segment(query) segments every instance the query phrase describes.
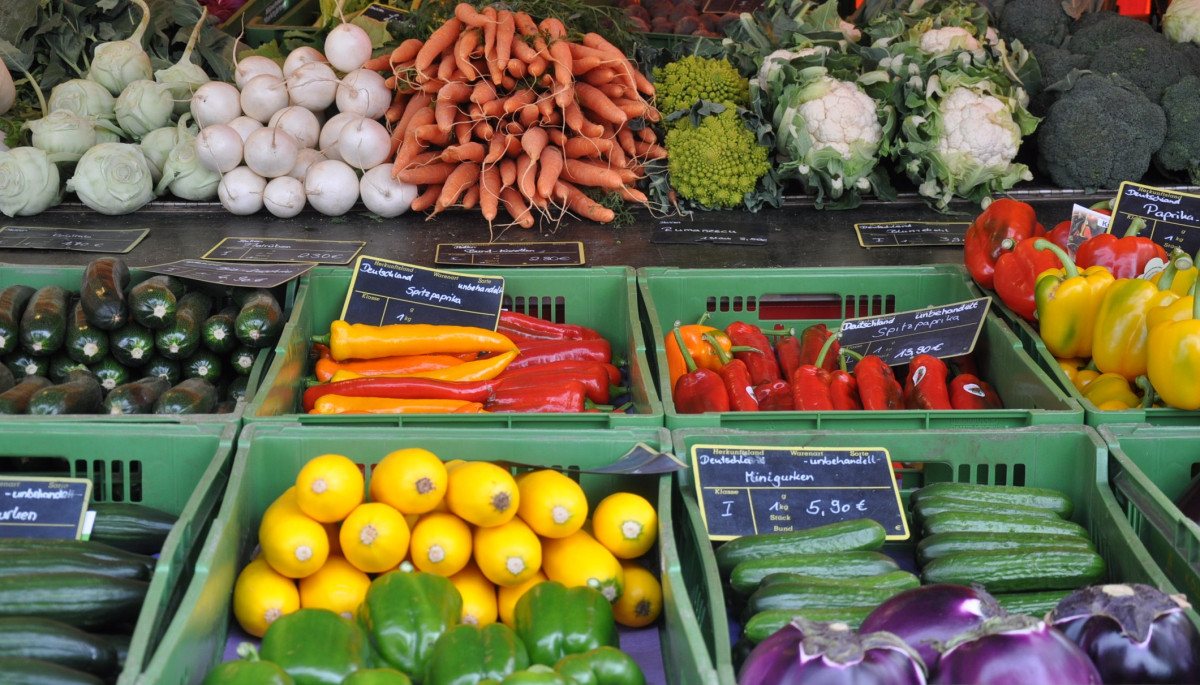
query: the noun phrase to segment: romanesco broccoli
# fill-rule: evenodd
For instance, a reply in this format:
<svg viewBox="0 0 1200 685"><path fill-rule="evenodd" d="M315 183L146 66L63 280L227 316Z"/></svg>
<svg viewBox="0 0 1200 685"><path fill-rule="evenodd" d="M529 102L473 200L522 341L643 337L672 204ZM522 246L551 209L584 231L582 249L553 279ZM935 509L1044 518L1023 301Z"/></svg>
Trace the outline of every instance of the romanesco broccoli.
<svg viewBox="0 0 1200 685"><path fill-rule="evenodd" d="M668 167L671 185L683 197L708 208L732 208L742 205L746 195L754 190L759 179L768 172L767 148L758 144L754 133L747 129L735 109L729 107L720 113L703 118L694 128L686 117L680 121L685 122L668 132L665 142L668 153Z"/></svg>
<svg viewBox="0 0 1200 685"><path fill-rule="evenodd" d="M731 108L748 106L750 100L748 79L741 76L733 65L723 58L710 58L691 55L653 70L653 75L656 86L657 107L664 114L692 107L698 100L721 104Z"/></svg>

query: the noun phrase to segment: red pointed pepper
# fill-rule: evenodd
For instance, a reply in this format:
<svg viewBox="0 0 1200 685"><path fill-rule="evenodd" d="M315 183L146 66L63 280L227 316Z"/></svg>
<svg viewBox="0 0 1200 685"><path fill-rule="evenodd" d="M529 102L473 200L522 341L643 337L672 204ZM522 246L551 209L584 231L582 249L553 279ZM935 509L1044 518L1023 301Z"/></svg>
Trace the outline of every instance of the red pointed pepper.
<svg viewBox="0 0 1200 685"><path fill-rule="evenodd" d="M582 383L572 380L558 380L527 387L511 388L497 388L492 396L483 406L487 411L498 413L520 412L537 413L576 413L585 411L587 404L586 391Z"/></svg>
<svg viewBox="0 0 1200 685"><path fill-rule="evenodd" d="M994 285L995 292L1007 306L1020 316L1029 321L1036 321L1035 286L1039 275L1049 269L1062 269L1062 262L1052 251L1039 251L1035 246L1036 238L1021 241L1014 246L1010 252L1002 254L995 264Z"/></svg>
<svg viewBox="0 0 1200 685"><path fill-rule="evenodd" d="M608 363L613 362L610 341L601 340L566 340L526 342L519 345L520 354L509 364L509 368L514 370L551 362L570 360L579 361L596 361Z"/></svg>
<svg viewBox="0 0 1200 685"><path fill-rule="evenodd" d="M927 354L922 354L914 357L910 363L904 391L907 408L925 410L948 410L953 408L950 401L947 384L948 368L945 362L938 358Z"/></svg>
<svg viewBox="0 0 1200 685"><path fill-rule="evenodd" d="M781 378L790 382L791 377L802 364L801 357L801 341L795 336L794 329L776 339L774 348L780 370Z"/></svg>
<svg viewBox="0 0 1200 685"><path fill-rule="evenodd" d="M821 345L813 356L813 361L800 366L793 375L791 381L795 407L799 410L826 411L834 409L831 391L831 372L825 367L828 359L833 359L836 371L836 358L829 355L831 349L837 345L836 336L826 334L824 324L817 324L820 328L815 335L824 335Z"/></svg>
<svg viewBox="0 0 1200 685"><path fill-rule="evenodd" d="M852 374L842 368L830 373L830 395L834 410L859 410L863 409L858 390L858 383Z"/></svg>
<svg viewBox="0 0 1200 685"><path fill-rule="evenodd" d="M866 355L855 364L853 374L858 383L859 393L864 410L892 410L905 408L903 389L895 377L891 367L876 355Z"/></svg>
<svg viewBox="0 0 1200 685"><path fill-rule="evenodd" d="M723 381L732 411L758 411L758 403L754 396L753 387L747 365L739 359L733 358L721 348L716 339L710 332L704 335L717 351L718 355L725 363L716 371Z"/></svg>
<svg viewBox="0 0 1200 685"><path fill-rule="evenodd" d="M760 411L790 411L795 409L790 383L782 379L755 386L754 391L755 398L758 403Z"/></svg>
<svg viewBox="0 0 1200 685"><path fill-rule="evenodd" d="M725 332L734 346L753 348L752 351L735 352L733 356L745 364L754 385L770 382L781 378L779 367L769 340L759 327L753 324L737 321L726 327Z"/></svg>
<svg viewBox="0 0 1200 685"><path fill-rule="evenodd" d="M599 339L603 337L595 330L575 324L556 323L539 318L516 312L501 310L496 330L515 341L532 339L581 340Z"/></svg>
<svg viewBox="0 0 1200 685"><path fill-rule="evenodd" d="M811 364L816 365L830 372L838 368L837 360L840 353L840 346L835 336L828 329L824 323L818 323L808 327L800 334L801 353L800 358L801 364ZM818 361L823 349L828 347L827 342L832 338L833 342L822 361Z"/></svg>
<svg viewBox="0 0 1200 685"><path fill-rule="evenodd" d="M610 384L608 374L603 368L566 370L539 371L537 366L515 374L493 378L493 388L497 391L531 388L554 383L558 381L576 381L583 385L588 399L597 404L608 404L612 397L614 389ZM617 393L624 392L625 388L616 388Z"/></svg>
<svg viewBox="0 0 1200 685"><path fill-rule="evenodd" d="M1081 269L1097 265L1106 267L1113 274L1114 278L1140 278L1148 262L1154 259L1159 259L1165 263L1168 259L1165 249L1148 238L1137 235L1138 231L1145 225L1145 218L1136 217L1122 238L1110 233L1100 233L1085 241L1076 251L1076 265Z"/></svg>
<svg viewBox="0 0 1200 685"><path fill-rule="evenodd" d="M708 369L698 368L677 326L672 330L687 370L675 383L672 394L676 411L681 414L692 414L730 411L730 402L722 379L716 372Z"/></svg>
<svg viewBox="0 0 1200 685"><path fill-rule="evenodd" d="M1015 243L1023 239L1042 236L1045 230L1031 205L1024 202L1007 198L1001 198L992 202L984 212L977 216L967 229L964 244L964 263L972 278L984 288L993 289L994 277L997 260L1008 248L1004 246L1004 241L1009 238Z"/></svg>
<svg viewBox="0 0 1200 685"><path fill-rule="evenodd" d="M584 370L592 374L597 368L603 370L608 376L610 383L615 386L621 384L622 378L620 369L611 363L583 360L563 360L514 369L509 366L496 378L504 378L510 376L528 373L541 373L553 371L571 371Z"/></svg>
<svg viewBox="0 0 1200 685"><path fill-rule="evenodd" d="M363 377L341 381L312 385L305 390L301 403L306 412L312 409L319 398L329 394L354 397L374 397L398 399L452 399L479 402L485 402L492 394L491 381L461 382L409 377Z"/></svg>
<svg viewBox="0 0 1200 685"><path fill-rule="evenodd" d="M953 409L979 410L1000 409L1003 405L998 395L990 384L971 374L960 374L950 381L948 389L951 405Z"/></svg>

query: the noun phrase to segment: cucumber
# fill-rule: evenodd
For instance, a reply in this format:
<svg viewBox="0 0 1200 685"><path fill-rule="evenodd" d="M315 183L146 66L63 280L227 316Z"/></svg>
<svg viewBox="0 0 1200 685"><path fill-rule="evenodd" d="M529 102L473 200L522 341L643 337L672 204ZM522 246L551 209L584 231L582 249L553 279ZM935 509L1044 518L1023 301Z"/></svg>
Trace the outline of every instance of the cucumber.
<svg viewBox="0 0 1200 685"><path fill-rule="evenodd" d="M766 610L753 615L746 622L743 628L743 634L745 638L756 644L762 641L788 624L796 617L800 617L819 622L838 622L845 623L853 629L857 630L868 615L875 609L876 605L836 608L818 608L799 610Z"/></svg>
<svg viewBox="0 0 1200 685"><path fill-rule="evenodd" d="M205 348L213 352L222 354L230 352L237 346L238 342L235 331L235 322L239 309L232 307L227 307L207 318L202 327L202 343Z"/></svg>
<svg viewBox="0 0 1200 685"><path fill-rule="evenodd" d="M0 658L19 657L44 660L69 668L106 677L117 672L117 650L107 641L63 622L41 618L20 617L0 619Z"/></svg>
<svg viewBox="0 0 1200 685"><path fill-rule="evenodd" d="M898 570L900 566L893 558L881 552L866 550L856 550L836 553L784 554L758 559L749 559L736 565L729 574L729 583L736 593L751 594L763 579L772 574L787 573L825 578L862 578Z"/></svg>
<svg viewBox="0 0 1200 685"><path fill-rule="evenodd" d="M993 516L978 514L951 512L945 512L930 516L922 522L923 537L940 533L951 532L1035 533L1045 535L1074 535L1085 538L1089 537L1086 528L1071 521L1051 517L1017 515L1005 516L1001 515Z"/></svg>
<svg viewBox="0 0 1200 685"><path fill-rule="evenodd" d="M722 544L715 552L718 568L722 576L727 577L736 565L746 560L766 558L786 554L836 552L877 549L885 543L886 532L882 525L870 518L838 522L794 532L761 534L740 537Z"/></svg>
<svg viewBox="0 0 1200 685"><path fill-rule="evenodd" d="M89 323L101 330L113 330L123 325L129 319L125 295L125 291L130 279L130 273L125 263L119 257L102 257L93 260L86 266L81 280L80 297L84 312Z"/></svg>
<svg viewBox="0 0 1200 685"><path fill-rule="evenodd" d="M177 520L177 516L147 506L134 503L100 502L93 502L90 508L96 512L95 521L89 539L116 547L125 551L142 554L151 554L158 553Z"/></svg>
<svg viewBox="0 0 1200 685"><path fill-rule="evenodd" d="M41 389L51 386L52 382L44 376L26 376L14 387L0 394L0 414L26 414L30 398Z"/></svg>
<svg viewBox="0 0 1200 685"><path fill-rule="evenodd" d="M1010 614L1026 614L1041 617L1056 607L1061 600L1074 593L1075 589L1046 590L1045 591L996 593L994 597L1003 609Z"/></svg>
<svg viewBox="0 0 1200 685"><path fill-rule="evenodd" d="M215 387L207 381L201 378L196 377L184 380L168 390L160 397L154 408L155 414L167 414L176 415L212 413L217 403L217 395Z"/></svg>
<svg viewBox="0 0 1200 685"><path fill-rule="evenodd" d="M127 299L132 319L146 328L155 329L165 328L174 322L178 300L186 293L186 285L181 279L167 275L155 275L130 288Z"/></svg>
<svg viewBox="0 0 1200 685"><path fill-rule="evenodd" d="M27 304L35 293L35 289L29 286L18 284L14 284L6 287L0 291L0 354L8 354L17 349L19 340L20 321Z"/></svg>
<svg viewBox="0 0 1200 685"><path fill-rule="evenodd" d="M746 616L750 617L762 611L779 610L831 609L870 606L876 606L904 590L897 588L853 587L833 587L800 583L782 583L759 588L746 601Z"/></svg>
<svg viewBox="0 0 1200 685"><path fill-rule="evenodd" d="M76 362L86 364L92 364L99 361L107 355L109 346L109 334L89 323L86 318L81 301L76 301L72 306L69 316L65 342L66 352L69 357Z"/></svg>
<svg viewBox="0 0 1200 685"><path fill-rule="evenodd" d="M226 393L226 399L235 401L247 399L249 376L237 375L229 382Z"/></svg>
<svg viewBox="0 0 1200 685"><path fill-rule="evenodd" d="M110 332L110 353L120 363L128 367L137 368L144 367L150 360L155 350L155 341L153 331L137 323L131 322L118 329Z"/></svg>
<svg viewBox="0 0 1200 685"><path fill-rule="evenodd" d="M0 674L4 674L6 684L17 685L104 685L105 681L96 675L40 659L21 657L0 657Z"/></svg>
<svg viewBox="0 0 1200 685"><path fill-rule="evenodd" d="M949 511L953 512L972 513L988 515L1023 515L1059 518L1056 512L1048 509L1008 503L998 503L972 500L968 500L945 496L929 496L914 502L912 507L913 519L919 527L921 522L926 518L932 515Z"/></svg>
<svg viewBox="0 0 1200 685"><path fill-rule="evenodd" d="M240 345L230 354L230 367L237 375L249 375L254 365L258 352L256 349Z"/></svg>
<svg viewBox="0 0 1200 685"><path fill-rule="evenodd" d="M29 414L37 415L87 414L99 412L103 394L100 384L89 370L71 371L63 383L49 386L39 390L30 398L27 409Z"/></svg>
<svg viewBox="0 0 1200 685"><path fill-rule="evenodd" d="M198 377L207 380L215 385L221 377L222 371L222 363L220 357L212 351L202 347L181 363L181 371L184 378Z"/></svg>
<svg viewBox="0 0 1200 685"><path fill-rule="evenodd" d="M941 482L924 486L914 491L910 497L913 504L927 497L938 495L983 502L991 502L1003 504L1012 504L1049 509L1056 512L1061 518L1068 519L1073 512L1073 502L1069 496L1057 489L1016 486L1001 486L948 482Z"/></svg>
<svg viewBox="0 0 1200 685"><path fill-rule="evenodd" d="M153 412L154 405L161 394L171 387L171 383L163 378L155 376L148 376L141 379L125 383L114 388L106 395L102 407L105 414L116 415L148 414Z"/></svg>
<svg viewBox="0 0 1200 685"><path fill-rule="evenodd" d="M45 538L0 538L0 556L13 552L36 551L45 553L49 556L60 552L83 555L103 563L114 561L134 560L142 564L147 569L147 575L153 572L157 560L150 556L131 553L106 544L88 540Z"/></svg>
<svg viewBox="0 0 1200 685"><path fill-rule="evenodd" d="M33 355L22 349L5 358L4 362L13 374L15 380L19 381L25 377L34 376L49 377L50 358Z"/></svg>
<svg viewBox="0 0 1200 685"><path fill-rule="evenodd" d="M1077 588L1104 581L1106 568L1103 558L1094 551L1065 547L1038 549L1015 554L1010 550L978 550L951 553L929 562L922 569L922 583L947 583L965 585L977 582L993 593Z"/></svg>
<svg viewBox="0 0 1200 685"><path fill-rule="evenodd" d="M270 346L278 339L284 324L282 310L277 300L269 290L259 289L249 294L244 300L235 320L235 333L240 343L253 348L261 348Z"/></svg>
<svg viewBox="0 0 1200 685"><path fill-rule="evenodd" d="M0 576L40 573L83 572L91 572L110 577L149 580L149 574L144 563L134 558L101 562L81 552L60 551L50 555L43 551L29 550L4 553L4 563L0 565Z"/></svg>
<svg viewBox="0 0 1200 685"><path fill-rule="evenodd" d="M150 584L145 581L108 577L94 573L71 572L55 574L41 573L0 577L0 617L26 616L55 619L84 629L124 623L136 619Z"/></svg>
<svg viewBox="0 0 1200 685"><path fill-rule="evenodd" d="M181 367L181 363L177 360L169 359L156 353L142 370L148 376L154 376L167 380L172 386L183 380Z"/></svg>
<svg viewBox="0 0 1200 685"><path fill-rule="evenodd" d="M88 368L97 379L105 393L130 381L132 376L129 368L121 364L112 357L108 357Z"/></svg>
<svg viewBox="0 0 1200 685"><path fill-rule="evenodd" d="M0 392L6 391L12 388L16 383L16 379L10 369L4 364L0 362Z"/></svg>
<svg viewBox="0 0 1200 685"><path fill-rule="evenodd" d="M55 383L61 383L65 381L67 376L71 371L81 370L88 371L88 366L73 360L64 352L61 351L50 358L48 370L50 380Z"/></svg>
<svg viewBox="0 0 1200 685"><path fill-rule="evenodd" d="M36 356L48 356L59 350L64 344L66 332L68 292L60 286L50 285L37 290L31 298L23 313L20 324L20 339L22 347L28 352Z"/></svg>
<svg viewBox="0 0 1200 685"><path fill-rule="evenodd" d="M1095 548L1089 539L1073 535L1063 535L1031 533L955 532L947 532L924 537L917 543L916 554L917 563L922 566L935 559L954 552L975 550L1006 549L1018 553L1022 550L1034 550L1047 547L1069 547L1090 550Z"/></svg>
<svg viewBox="0 0 1200 685"><path fill-rule="evenodd" d="M200 345L200 330L211 309L212 304L211 299L207 294L197 291L192 291L183 296L178 302L175 322L155 333L155 348L165 357L173 359L183 359L192 355Z"/></svg>
<svg viewBox="0 0 1200 685"><path fill-rule="evenodd" d="M920 586L920 578L909 571L898 570L862 577L830 578L789 573L776 573L765 576L760 582L758 587L784 583L800 583L838 587L872 587L910 589Z"/></svg>

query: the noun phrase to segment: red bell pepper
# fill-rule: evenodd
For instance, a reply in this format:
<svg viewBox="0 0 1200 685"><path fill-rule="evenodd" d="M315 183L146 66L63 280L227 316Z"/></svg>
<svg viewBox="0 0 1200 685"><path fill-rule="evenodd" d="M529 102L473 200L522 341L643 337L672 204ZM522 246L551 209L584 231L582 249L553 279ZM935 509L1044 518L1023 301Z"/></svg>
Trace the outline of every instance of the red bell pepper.
<svg viewBox="0 0 1200 685"><path fill-rule="evenodd" d="M769 340L759 327L753 324L737 321L727 326L725 332L734 346L752 348L752 350L735 352L734 358L742 361L746 366L753 384L757 385L780 379L780 370Z"/></svg>
<svg viewBox="0 0 1200 685"><path fill-rule="evenodd" d="M796 409L790 383L781 379L759 385L754 387L754 395L761 411L790 411Z"/></svg>
<svg viewBox="0 0 1200 685"><path fill-rule="evenodd" d="M1148 262L1154 259L1158 259L1165 263L1168 259L1165 249L1148 238L1137 235L1138 231L1145 225L1145 220L1137 217L1123 236L1119 237L1109 233L1100 233L1082 243L1076 252L1076 264L1081 270L1095 265L1106 266L1116 279L1127 278L1140 278Z"/></svg>
<svg viewBox="0 0 1200 685"><path fill-rule="evenodd" d="M903 389L895 377L891 367L876 355L866 355L854 365L853 374L858 384L859 394L864 410L892 410L905 408Z"/></svg>
<svg viewBox="0 0 1200 685"><path fill-rule="evenodd" d="M830 372L825 369L809 364L800 366L792 377L791 383L794 406L796 410L809 411L829 411L834 410L830 390Z"/></svg>
<svg viewBox="0 0 1200 685"><path fill-rule="evenodd" d="M302 397L303 411L310 411L320 397L330 394L355 397L376 397L398 399L453 399L474 402L485 402L492 394L491 381L461 382L409 377L361 377L337 382L316 384L307 388Z"/></svg>
<svg viewBox="0 0 1200 685"><path fill-rule="evenodd" d="M595 330L575 324L557 323L520 313L501 310L496 330L517 342L521 340L538 339L563 340L584 340L599 339L603 337Z"/></svg>
<svg viewBox="0 0 1200 685"><path fill-rule="evenodd" d="M830 373L830 396L834 410L862 410L863 406L859 394L857 381L852 374L843 369L838 369Z"/></svg>
<svg viewBox="0 0 1200 685"><path fill-rule="evenodd" d="M801 342L794 334L794 329L776 339L774 347L782 380L790 381L791 377L802 364L801 357Z"/></svg>
<svg viewBox="0 0 1200 685"><path fill-rule="evenodd" d="M1018 315L1029 321L1036 321L1035 285L1039 275L1048 269L1063 268L1061 261L1051 250L1041 251L1034 246L1037 238L1020 241L1010 252L1002 254L995 264L994 287L996 293L1006 305Z"/></svg>
<svg viewBox="0 0 1200 685"><path fill-rule="evenodd" d="M719 341L709 332L704 335L717 351L724 364L716 371L723 381L732 411L758 411L758 403L754 396L753 385L747 365L741 360L733 358L719 345Z"/></svg>
<svg viewBox="0 0 1200 685"><path fill-rule="evenodd" d="M994 275L998 258L1009 249L1004 244L1005 239L1011 239L1014 244L1024 239L1043 236L1046 230L1037 219L1034 209L1027 203L1007 198L1001 198L994 201L971 223L966 232L964 246L964 263L972 278L981 286L988 289L994 289Z"/></svg>
<svg viewBox="0 0 1200 685"><path fill-rule="evenodd" d="M723 380L715 371L697 367L677 325L672 331L681 352L687 370L675 383L672 394L676 411L681 414L692 414L730 411L730 402Z"/></svg>
<svg viewBox="0 0 1200 685"><path fill-rule="evenodd" d="M953 408L948 394L947 379L949 371L945 362L938 358L927 354L922 354L914 357L910 363L905 385L905 398L907 408L925 410L948 410Z"/></svg>
<svg viewBox="0 0 1200 685"><path fill-rule="evenodd" d="M585 387L582 383L572 380L555 380L525 387L510 388L498 387L488 401L484 403L484 407L488 412L503 413L519 412L540 413L577 413L585 411L588 407Z"/></svg>
<svg viewBox="0 0 1200 685"><path fill-rule="evenodd" d="M801 352L800 359L802 365L807 364L817 365L829 372L838 369L838 359L840 352L840 346L834 334L830 332L824 323L809 325L800 335ZM821 358L822 351L828 348L828 352ZM833 339L832 346L828 345L828 340Z"/></svg>
<svg viewBox="0 0 1200 685"><path fill-rule="evenodd" d="M952 409L978 410L1001 409L1003 405L997 393L991 385L972 374L960 374L952 379L949 384L948 389Z"/></svg>

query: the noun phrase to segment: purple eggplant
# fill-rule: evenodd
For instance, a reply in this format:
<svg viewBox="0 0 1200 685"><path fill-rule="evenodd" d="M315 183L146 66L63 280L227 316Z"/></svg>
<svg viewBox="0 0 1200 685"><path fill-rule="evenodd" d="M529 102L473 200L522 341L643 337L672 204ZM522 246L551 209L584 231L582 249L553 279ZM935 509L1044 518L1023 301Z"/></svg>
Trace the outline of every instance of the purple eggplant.
<svg viewBox="0 0 1200 685"><path fill-rule="evenodd" d="M885 601L869 614L860 627L861 632L887 631L897 635L919 653L928 671L933 673L940 655L936 647L967 631L977 628L985 619L1005 615L996 600L980 586L971 587L948 584L934 584L906 590Z"/></svg>
<svg viewBox="0 0 1200 685"><path fill-rule="evenodd" d="M1151 586L1142 584L1112 584L1085 587L1063 599L1049 615L1048 620L1087 653L1106 683L1200 683L1200 633L1184 611L1189 605L1180 597L1169 595Z"/></svg>
<svg viewBox="0 0 1200 685"><path fill-rule="evenodd" d="M755 647L742 666L738 681L739 685L798 685L802 683L826 685L923 685L926 681L926 672L919 655L901 639L886 632L856 633L845 623L825 623L796 618Z"/></svg>
<svg viewBox="0 0 1200 685"><path fill-rule="evenodd" d="M938 685L1026 685L1048 683L1059 685L1099 685L1104 681L1084 651L1044 620L1025 615L1009 615L986 620L979 628L954 638L943 650L931 683Z"/></svg>

